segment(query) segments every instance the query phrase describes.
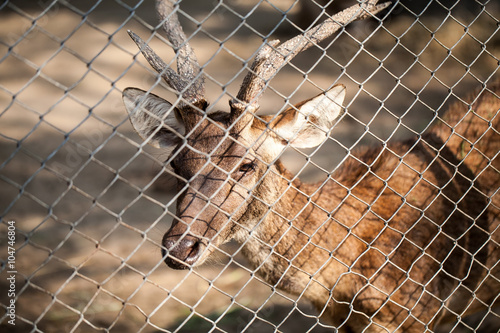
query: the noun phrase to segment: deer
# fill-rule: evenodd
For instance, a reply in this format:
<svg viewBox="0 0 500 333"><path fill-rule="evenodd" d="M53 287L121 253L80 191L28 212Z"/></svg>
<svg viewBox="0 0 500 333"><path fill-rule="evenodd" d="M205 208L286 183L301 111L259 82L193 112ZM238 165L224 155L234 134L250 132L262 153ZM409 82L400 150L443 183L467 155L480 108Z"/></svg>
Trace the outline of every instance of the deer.
<svg viewBox="0 0 500 333"><path fill-rule="evenodd" d="M177 18L178 3L157 0L156 8L167 37L177 55L177 71L171 68L134 32L129 34L149 64L179 96L175 104L140 88L125 88L123 100L133 128L149 145L170 151L166 163L177 179L177 199L174 220L161 240L162 258L171 269L192 269L202 264L223 244L235 239L252 270L271 286L308 300L313 304L321 318L342 332L430 332L441 323L459 320L470 313L481 311L493 312L500 295L500 232L499 228L500 136L500 83L486 84L477 92L451 106L445 116L436 118L437 123L415 138L352 150L340 166L319 183L305 183L288 171L279 158L287 147L302 148L317 147L327 139L333 126L338 126L344 113L345 86L338 84L316 96L276 114L257 115L260 97L275 74L297 54L320 42L354 20L372 17L390 4L369 0L345 9L305 32L281 44L277 41L265 43L257 53L237 95L230 100L230 111L208 112L203 72Z"/></svg>

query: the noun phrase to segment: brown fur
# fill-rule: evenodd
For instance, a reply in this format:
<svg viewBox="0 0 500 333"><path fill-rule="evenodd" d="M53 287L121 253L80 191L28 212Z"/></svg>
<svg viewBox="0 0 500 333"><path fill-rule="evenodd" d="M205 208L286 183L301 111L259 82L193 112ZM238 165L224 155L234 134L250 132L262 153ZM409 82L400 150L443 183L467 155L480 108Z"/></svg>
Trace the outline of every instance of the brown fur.
<svg viewBox="0 0 500 333"><path fill-rule="evenodd" d="M273 260L280 263L281 271L261 272L272 283L298 295L307 287L306 295L326 317L341 327L359 331L366 327L371 331L390 331L421 332L443 319L451 320L454 316L447 308L460 315L488 308L483 304L492 305L500 290L499 254L498 206L500 136L498 130L500 102L498 85L493 85L496 96L485 90L478 99L474 94L468 101L475 101L470 111L464 103L453 104L445 119L446 124L440 124L419 140L391 144L386 149L364 149L347 160L328 182L311 185L294 182L290 188L285 181L290 178L280 165L277 169L284 177L280 188L287 193L275 208L276 215L262 223L261 239L272 246L277 254ZM256 256L249 252L250 261ZM262 264L254 261L256 268Z"/></svg>
<svg viewBox="0 0 500 333"><path fill-rule="evenodd" d="M159 1L157 8L168 38L176 50L178 73L167 66L139 36L129 33L149 63L182 98L175 105L138 88L125 89L123 98L134 127L145 140L157 147L176 147L169 159L178 178L179 191L176 218L162 241L165 262L172 268L186 269L203 263L215 248L231 239L239 241L252 266L269 284L310 300L325 319L334 323L342 332L421 332L431 329L440 321L449 320L480 310L491 310L500 292L500 233L499 228L500 136L499 132L500 90L498 83L472 96L466 102L453 105L445 117L427 133L412 140L392 143L383 147L362 149L355 152L326 180L317 184L304 184L290 174L278 159L284 148L289 145L298 148L315 147L323 142L342 111L345 87L339 85L274 117L255 118L259 97L275 73L297 54L331 35L341 27L356 19L367 17L365 9L374 15L388 5L372 0L347 8L302 34L278 46L275 41L261 48L236 97L230 101L231 113L218 112L207 116L203 74L176 16L173 2Z"/></svg>
<svg viewBox="0 0 500 333"><path fill-rule="evenodd" d="M253 120L248 117L234 127L230 114L220 112L186 126L187 140L179 144L170 157L182 191L177 203L177 218L164 237L165 260L172 268L183 269L202 264L215 248L231 239L236 239L256 272L272 285L310 300L325 319L343 331L391 332L395 331L420 332L431 329L438 323L497 305L495 299L500 291L499 206L499 165L500 136L499 131L500 87L496 84L467 100L452 106L444 119L419 138L389 144L385 147L363 148L355 152L325 181L307 185L291 175L277 158L283 149L284 139L274 131L282 126L299 126L296 108L288 110L284 115ZM307 137L325 134L313 123L322 114L309 118ZM160 132L155 138L164 143Z"/></svg>
<svg viewBox="0 0 500 333"><path fill-rule="evenodd" d="M476 99L469 112L466 103L453 104L445 118L446 123L440 124L419 139L391 144L384 148L362 149L355 153L327 181L316 184L305 184L296 179L291 183L292 176L278 160L252 191L253 198L241 214L236 213L232 219L238 221L232 228L233 237L239 231L247 237L236 236L244 245L243 250L253 266L269 283L294 294L302 294L313 302L324 318L331 321L341 329L360 331L367 327L370 332L401 330L407 332L420 332L434 327L437 322L487 308L484 304L492 305L500 290L500 271L496 265L500 257L498 222L498 153L500 146L500 136L498 132L499 88L495 85L496 96L485 91ZM260 223L245 228L247 219ZM212 240L217 245L222 241ZM475 144L471 150L469 142Z"/></svg>

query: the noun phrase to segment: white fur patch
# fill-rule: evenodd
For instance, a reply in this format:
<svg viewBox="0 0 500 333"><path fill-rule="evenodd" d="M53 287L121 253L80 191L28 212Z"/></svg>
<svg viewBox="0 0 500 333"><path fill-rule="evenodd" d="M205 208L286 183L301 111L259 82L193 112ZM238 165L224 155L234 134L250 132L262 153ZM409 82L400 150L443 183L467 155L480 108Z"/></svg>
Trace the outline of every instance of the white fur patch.
<svg viewBox="0 0 500 333"><path fill-rule="evenodd" d="M291 109L286 112L294 112L294 121L280 125L279 122L274 129L278 135L289 141L292 146L298 148L309 148L314 147L322 143L326 138L329 131L343 111L342 103L345 97L345 87L342 85L337 85L324 94L319 95L304 103L298 110Z"/></svg>

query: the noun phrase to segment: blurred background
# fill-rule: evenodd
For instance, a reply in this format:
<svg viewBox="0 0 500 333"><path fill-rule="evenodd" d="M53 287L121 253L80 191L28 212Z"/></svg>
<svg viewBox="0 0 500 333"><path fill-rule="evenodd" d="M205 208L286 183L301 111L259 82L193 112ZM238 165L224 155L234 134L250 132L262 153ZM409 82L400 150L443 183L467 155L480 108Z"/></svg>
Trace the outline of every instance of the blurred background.
<svg viewBox="0 0 500 333"><path fill-rule="evenodd" d="M161 261L161 237L169 228L175 208L175 188L164 163L169 154L144 145L129 124L121 98L122 89L132 86L148 90L173 101L176 95L161 82L127 35L128 28L143 37L164 60L175 65L174 55L158 26L154 1L124 0L39 1L0 1L0 257L2 261L0 290L8 290L8 222L16 222L16 326L9 325L6 309L11 299L2 291L0 295L1 328L9 332L178 331L184 332L235 331L331 332L308 303L269 286L247 268L234 243L223 247L212 262L190 271L173 271ZM376 145L420 134L453 102L492 81L500 67L500 3L496 1L452 0L428 1L396 1L375 18L355 23L297 57L272 80L261 102L261 114L273 114L339 83L347 85L346 114L333 130L331 138L318 149L296 151L290 148L283 157L284 164L306 181L320 181L333 171L350 150L364 144ZM211 110L228 110L228 100L235 95L250 63L264 41L275 39L286 40L356 1L286 0L184 0L180 2L179 18L204 70ZM481 322L482 317L469 319L466 324L484 333L499 330L498 318ZM471 332L462 323L453 332Z"/></svg>

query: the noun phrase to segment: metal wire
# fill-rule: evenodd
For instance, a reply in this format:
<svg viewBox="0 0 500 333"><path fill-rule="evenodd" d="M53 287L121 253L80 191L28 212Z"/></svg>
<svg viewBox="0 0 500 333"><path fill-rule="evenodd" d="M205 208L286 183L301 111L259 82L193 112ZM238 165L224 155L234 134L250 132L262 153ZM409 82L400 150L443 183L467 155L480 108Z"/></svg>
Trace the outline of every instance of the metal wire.
<svg viewBox="0 0 500 333"><path fill-rule="evenodd" d="M317 311L306 298L306 288L292 295L280 289L278 283L270 283L249 265L242 253L247 241L218 247L206 265L181 271L169 269L162 260L162 236L178 218L174 207L181 194L175 184L179 177L169 165L182 148L189 148L187 139L174 154L150 147L132 130L121 96L125 87L134 86L162 96L177 106L181 99L149 67L125 31L130 29L140 34L170 65L176 58L162 34L152 1L71 1L55 0L32 2L4 1L0 6L0 214L2 274L0 326L12 332L80 332L101 331L144 332L328 332L345 329L350 317L364 319L371 325L362 332L403 330L405 322L418 321L425 332L500 332L499 296L490 304L475 296L479 288L499 279L494 268L485 266L477 257L488 241L497 245L498 226L490 231L478 226L478 216L488 213L485 207L474 216L463 208L471 193L480 192L494 210L498 188L484 190L477 185L486 175L486 167L472 176L446 157L447 140L440 148L426 141L425 135L436 123L447 123L445 112L455 101L469 106L465 96L477 87L488 92L500 68L500 6L496 1L472 0L414 2L398 1L376 18L354 23L328 40L298 56L273 79L261 103L262 114L276 114L339 83L347 85L346 112L329 132L326 140L316 149L297 149L290 146L279 157L294 175L288 185L297 179L321 184L311 195L300 192L328 218L309 235L282 214L292 231L309 238L309 245L330 253L329 260L344 266L346 275L367 278L353 269L371 249L388 258L392 255L374 246L376 238L388 231L398 234L400 247L406 240L421 252L408 267L391 262L397 271L405 273L404 283L415 283L427 290L438 272L422 285L411 273L430 252L431 244L418 244L407 237L413 227L403 232L388 222L408 206L422 212L418 224L430 220L441 236L453 238L442 230L459 213L474 221L467 231L477 227L488 239L472 251L457 240L444 258L430 258L442 267L460 250L488 273L475 289L460 280L440 303L455 319L432 328L431 322L440 320L437 313L424 323L417 314L419 301L425 301L425 292L412 304L405 304L406 319L389 329L378 321L380 309L370 313L361 312L352 300L330 298L348 309L347 317L334 325L320 318L329 310ZM209 111L228 110L226 102L235 96L243 77L263 43L275 38L285 40L302 32L355 1L289 0L218 0L203 2L180 0L178 14L189 41L200 59L210 101ZM385 191L399 192L389 181L396 169L384 177L369 172L350 187L333 177L351 159L369 171L387 153L398 157L398 166L421 176L407 193L399 193L400 205L389 218L378 213L376 205ZM345 227L346 235L362 242L367 249L350 263L333 253L340 248L326 248L311 241L332 220ZM332 211L322 207L312 199L331 180L348 193ZM368 208L352 226L336 218L335 210L355 199ZM386 223L371 242L356 234L355 229L371 213ZM438 186L424 176L437 162L455 167L453 177ZM424 169L417 169L407 156L421 144L436 153ZM367 201L356 193L355 186L369 175L384 186ZM413 204L412 189L432 185L440 195L430 199L422 209ZM441 199L452 203L453 209L443 222L434 222L426 215ZM355 152L365 145L384 147L370 162L357 157ZM469 179L471 185L461 194L444 191L457 179ZM462 311L451 303L452 295L462 293L474 295ZM495 171L495 156L473 149L464 153L463 161L477 153L488 159L487 167ZM392 149L393 142L415 138L402 155ZM382 305L390 304L393 295L374 283L369 286L387 298ZM467 318L463 313L476 302L485 310ZM331 289L316 274L305 283ZM263 244L268 259L277 253L277 244ZM500 135L492 123L500 111L495 109L487 130ZM257 234L257 226L240 226L249 234ZM466 137L460 138L475 148L485 132L473 143ZM197 217L210 206L211 198L199 192L208 201ZM309 272L291 264L287 271ZM342 276L334 282L332 290L340 287ZM207 165L212 165L210 153L206 153ZM189 189L189 179L179 187ZM280 214L273 206L268 214ZM353 298L364 296L361 288ZM378 266L372 277L384 269ZM256 186L245 189L252 194Z"/></svg>

